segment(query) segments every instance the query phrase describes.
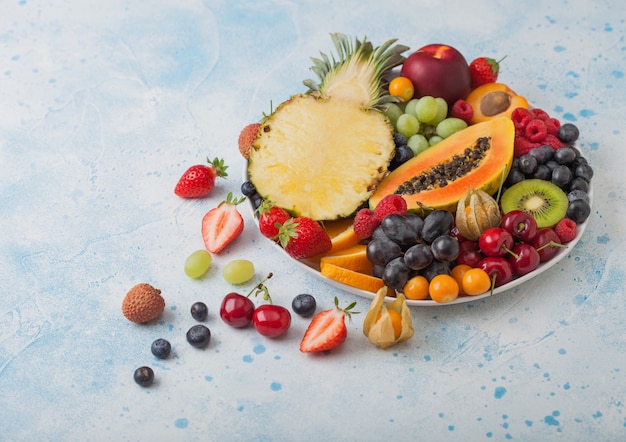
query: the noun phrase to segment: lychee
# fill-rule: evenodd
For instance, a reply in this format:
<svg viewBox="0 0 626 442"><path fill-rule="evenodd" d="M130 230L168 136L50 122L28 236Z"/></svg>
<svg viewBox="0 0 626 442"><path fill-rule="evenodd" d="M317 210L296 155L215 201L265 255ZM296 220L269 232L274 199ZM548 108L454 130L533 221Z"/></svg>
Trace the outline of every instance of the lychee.
<svg viewBox="0 0 626 442"><path fill-rule="evenodd" d="M122 304L122 314L129 320L138 323L144 323L156 319L164 310L165 306L165 302L161 295L161 290L155 288L149 284L145 283L140 283L131 288L126 295Z"/></svg>
<svg viewBox="0 0 626 442"><path fill-rule="evenodd" d="M260 126L260 123L253 123L244 127L241 132L238 139L239 150L241 154L246 160L249 159L249 153L251 148L254 141L257 137Z"/></svg>

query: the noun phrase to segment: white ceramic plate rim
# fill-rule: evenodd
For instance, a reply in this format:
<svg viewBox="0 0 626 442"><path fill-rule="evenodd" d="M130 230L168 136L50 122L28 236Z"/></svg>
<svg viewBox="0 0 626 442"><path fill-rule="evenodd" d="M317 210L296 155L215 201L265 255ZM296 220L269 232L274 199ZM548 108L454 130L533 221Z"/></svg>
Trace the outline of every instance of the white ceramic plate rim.
<svg viewBox="0 0 626 442"><path fill-rule="evenodd" d="M430 299L424 300L407 300L407 305L411 306L428 307L434 307L459 304L472 302L508 291L538 276L555 265L569 254L580 240L586 229L589 219L588 217L585 221L577 226L577 235L573 240L566 244L567 247L563 248L549 261L542 263L533 271L497 288L490 292L474 296L459 296L454 301L447 303L439 303ZM335 287L353 294L370 299L374 299L375 293L355 288L324 276L319 271L314 264L303 260L296 260L290 257L297 266L307 272ZM255 210L253 206L252 201L248 198L246 205L251 212L253 219L258 228L258 220L254 214ZM287 254L281 246L270 239L266 238L269 243L283 253ZM242 178L244 182L248 179L248 164L246 160ZM593 192L591 188L588 193L590 201L590 207L592 203ZM386 302L393 301L394 297L387 297Z"/></svg>

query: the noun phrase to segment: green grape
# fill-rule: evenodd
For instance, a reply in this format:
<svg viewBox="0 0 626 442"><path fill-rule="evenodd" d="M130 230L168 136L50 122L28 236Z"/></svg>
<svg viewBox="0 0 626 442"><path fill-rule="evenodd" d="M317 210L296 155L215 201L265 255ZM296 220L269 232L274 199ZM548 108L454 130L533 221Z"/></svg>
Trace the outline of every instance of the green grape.
<svg viewBox="0 0 626 442"><path fill-rule="evenodd" d="M397 131L403 135L408 138L415 134L419 131L420 126L419 122L415 116L411 114L405 113L400 116L397 121L396 126Z"/></svg>
<svg viewBox="0 0 626 442"><path fill-rule="evenodd" d="M422 96L419 100L415 107L415 114L419 121L426 123L430 123L437 117L438 113L438 105L434 97L430 96Z"/></svg>
<svg viewBox="0 0 626 442"><path fill-rule="evenodd" d="M447 117L448 113L448 105L446 101L442 98L438 96L435 100L437 104L438 108L437 116L429 124L436 125Z"/></svg>
<svg viewBox="0 0 626 442"><path fill-rule="evenodd" d="M437 135L434 135L430 137L428 141L431 147L435 145L443 140L443 138Z"/></svg>
<svg viewBox="0 0 626 442"><path fill-rule="evenodd" d="M212 258L211 254L206 250L198 250L189 255L185 262L184 271L186 275L192 278L199 278L205 274L211 266Z"/></svg>
<svg viewBox="0 0 626 442"><path fill-rule="evenodd" d="M255 273L254 265L251 261L243 259L238 259L230 262L223 268L222 273L223 276L226 281L232 284L242 284L251 280Z"/></svg>
<svg viewBox="0 0 626 442"><path fill-rule="evenodd" d="M437 135L445 139L455 133L466 128L467 128L467 123L463 120L459 118L451 117L443 120L437 125L436 130Z"/></svg>
<svg viewBox="0 0 626 442"><path fill-rule="evenodd" d="M404 113L401 107L394 103L388 103L385 108L383 112L389 119L391 124L395 127L397 122L398 117Z"/></svg>
<svg viewBox="0 0 626 442"><path fill-rule="evenodd" d="M429 143L425 136L421 134L415 134L408 139L407 144L413 152L415 156L430 147Z"/></svg>
<svg viewBox="0 0 626 442"><path fill-rule="evenodd" d="M405 106L404 113L408 114L415 115L415 110L416 106L420 99L414 98L408 101Z"/></svg>

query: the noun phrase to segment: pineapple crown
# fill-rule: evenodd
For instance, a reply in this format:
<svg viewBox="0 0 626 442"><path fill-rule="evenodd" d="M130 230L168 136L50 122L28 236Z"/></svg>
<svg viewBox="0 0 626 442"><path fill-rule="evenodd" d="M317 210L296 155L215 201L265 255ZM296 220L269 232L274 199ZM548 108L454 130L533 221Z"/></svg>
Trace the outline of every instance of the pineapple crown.
<svg viewBox="0 0 626 442"><path fill-rule="evenodd" d="M358 102L362 107L381 109L386 103L397 102L398 98L388 94L383 76L393 68L403 63L405 59L401 54L409 49L406 45L394 44L398 39L391 39L375 49L371 42L365 37L362 41L357 38L353 40L341 33L332 33L331 38L337 53L337 59L333 53L329 56L324 53L320 53L321 58L312 57L313 65L311 69L320 80L319 84L309 78L302 83L309 88L308 93L317 94L325 98L342 98Z"/></svg>

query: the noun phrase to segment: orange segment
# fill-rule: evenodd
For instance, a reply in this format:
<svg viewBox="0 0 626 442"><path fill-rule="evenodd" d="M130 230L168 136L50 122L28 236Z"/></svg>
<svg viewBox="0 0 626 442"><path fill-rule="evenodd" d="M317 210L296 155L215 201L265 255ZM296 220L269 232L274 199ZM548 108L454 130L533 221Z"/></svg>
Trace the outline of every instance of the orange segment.
<svg viewBox="0 0 626 442"><path fill-rule="evenodd" d="M373 270L373 264L368 259L366 253L366 246L361 244L356 244L334 254L330 254L322 257L320 261L328 263L347 269L362 273L372 274Z"/></svg>
<svg viewBox="0 0 626 442"><path fill-rule="evenodd" d="M323 222L323 227L327 234L332 238L338 235L344 231L349 227L353 225L353 219L349 218L340 219L331 221L327 221Z"/></svg>
<svg viewBox="0 0 626 442"><path fill-rule="evenodd" d="M343 268L328 262L322 261L320 267L320 273L329 278L352 287L368 291L375 293L385 285L382 279L366 274Z"/></svg>
<svg viewBox="0 0 626 442"><path fill-rule="evenodd" d="M350 224L340 232L333 236L331 236L331 241L332 245L331 249L326 255L331 255L335 254L340 251L344 250L357 244L360 240L354 231L353 224L351 221Z"/></svg>

